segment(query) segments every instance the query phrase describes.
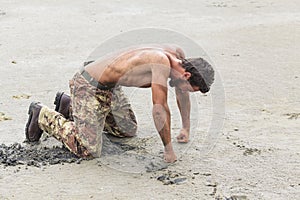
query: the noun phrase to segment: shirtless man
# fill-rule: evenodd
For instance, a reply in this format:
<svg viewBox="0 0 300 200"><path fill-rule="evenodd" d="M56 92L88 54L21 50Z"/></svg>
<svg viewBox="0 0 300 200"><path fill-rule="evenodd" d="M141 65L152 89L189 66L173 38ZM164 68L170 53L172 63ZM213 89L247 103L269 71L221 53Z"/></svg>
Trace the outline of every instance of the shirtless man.
<svg viewBox="0 0 300 200"><path fill-rule="evenodd" d="M107 55L94 62L88 64L75 74L72 80L70 80L70 88L71 94L70 98L62 93L58 93L56 97L56 111L50 109L37 102L31 103L28 114L29 116L25 131L26 137L29 142L39 141L43 130L60 141L72 152L78 156L83 157L99 157L101 153L102 143L102 133L103 129L116 136L123 137L133 137L136 133L136 120L128 100L121 90L121 86L145 88L151 88L152 93L153 111L152 113L155 125L164 146L164 160L171 163L176 161L176 156L173 149L171 141L171 134L170 113L167 101L168 81L170 86L175 88L178 107L180 111L182 122L182 129L177 137L177 141L185 143L189 141L190 123L190 105L189 92L200 91L204 93L208 92L214 80L214 71L209 63L201 58L194 58L186 59L183 50L177 46L169 45L151 45L153 46L134 47Z"/></svg>

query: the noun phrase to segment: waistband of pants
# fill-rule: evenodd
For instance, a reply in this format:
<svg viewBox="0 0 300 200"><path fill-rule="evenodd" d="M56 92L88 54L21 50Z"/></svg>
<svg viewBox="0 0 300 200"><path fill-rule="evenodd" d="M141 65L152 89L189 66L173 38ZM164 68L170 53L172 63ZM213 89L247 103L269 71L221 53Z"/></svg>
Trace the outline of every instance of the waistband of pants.
<svg viewBox="0 0 300 200"><path fill-rule="evenodd" d="M115 87L113 86L108 86L101 83L96 80L92 77L90 75L85 69L83 66L80 70L80 74L93 86L101 90L111 90Z"/></svg>

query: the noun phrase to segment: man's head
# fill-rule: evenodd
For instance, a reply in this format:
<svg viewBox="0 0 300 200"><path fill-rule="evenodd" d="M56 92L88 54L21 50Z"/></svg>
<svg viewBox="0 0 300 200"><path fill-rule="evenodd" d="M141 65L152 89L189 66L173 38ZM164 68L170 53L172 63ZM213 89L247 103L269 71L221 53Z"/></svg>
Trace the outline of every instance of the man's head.
<svg viewBox="0 0 300 200"><path fill-rule="evenodd" d="M183 59L182 62L182 66L185 70L185 72L189 72L191 74L188 80L188 81L192 87L194 86L198 86L200 91L203 93L205 93L209 91L211 86L214 81L214 71L212 67L208 62L201 58L189 58L187 59Z"/></svg>
<svg viewBox="0 0 300 200"><path fill-rule="evenodd" d="M181 76L180 78L174 79L169 82L170 86L174 86L182 90L194 91L198 91L199 90L203 93L205 93L209 91L211 86L214 81L214 71L212 67L208 62L201 58L190 58L186 59L182 59L181 67L185 70Z"/></svg>

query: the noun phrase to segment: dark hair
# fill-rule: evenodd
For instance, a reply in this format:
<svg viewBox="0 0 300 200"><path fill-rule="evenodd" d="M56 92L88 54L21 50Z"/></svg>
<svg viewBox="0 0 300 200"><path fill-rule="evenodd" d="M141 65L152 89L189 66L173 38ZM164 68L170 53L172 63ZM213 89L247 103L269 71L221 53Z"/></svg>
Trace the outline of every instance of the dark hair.
<svg viewBox="0 0 300 200"><path fill-rule="evenodd" d="M188 79L189 83L193 86L197 86L199 87L201 92L204 93L208 92L210 89L210 87L214 81L214 71L212 67L208 62L201 58L190 58L186 59L182 59L182 66L185 70L186 72L190 72L192 76Z"/></svg>

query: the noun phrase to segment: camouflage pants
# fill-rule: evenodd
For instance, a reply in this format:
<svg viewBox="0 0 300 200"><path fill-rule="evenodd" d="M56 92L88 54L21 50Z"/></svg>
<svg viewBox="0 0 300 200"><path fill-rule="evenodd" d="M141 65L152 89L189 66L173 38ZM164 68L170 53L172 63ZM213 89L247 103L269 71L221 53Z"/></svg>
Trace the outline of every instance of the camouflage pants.
<svg viewBox="0 0 300 200"><path fill-rule="evenodd" d="M39 117L39 127L60 141L72 152L78 156L83 157L100 157L102 146L102 132L105 126L105 130L111 134L120 137L128 137L136 135L137 126L136 119L127 98L124 94L120 86L118 86L111 90L101 90L91 85L83 78L81 74L76 73L70 83L70 87L72 107L72 121L65 119L63 115L53 110L46 107L42 107Z"/></svg>

